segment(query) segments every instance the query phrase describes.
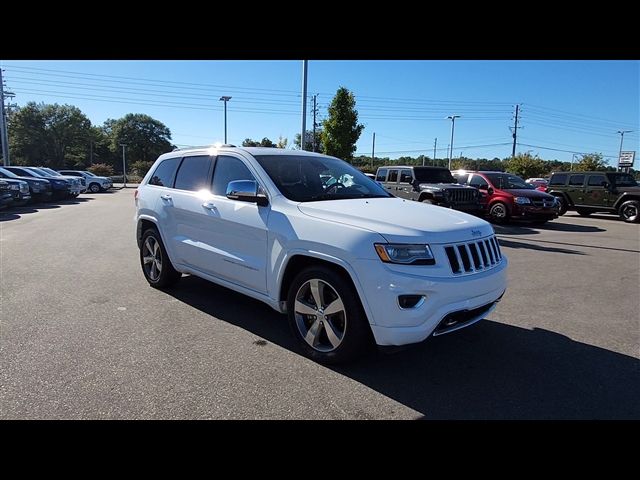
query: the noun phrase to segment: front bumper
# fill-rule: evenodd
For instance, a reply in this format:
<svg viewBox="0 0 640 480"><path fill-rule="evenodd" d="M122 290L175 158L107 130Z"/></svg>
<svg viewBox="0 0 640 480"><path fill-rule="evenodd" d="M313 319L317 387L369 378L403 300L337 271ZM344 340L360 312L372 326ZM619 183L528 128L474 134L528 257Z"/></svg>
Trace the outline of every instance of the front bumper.
<svg viewBox="0 0 640 480"><path fill-rule="evenodd" d="M479 310L478 318L469 317L455 329L461 328L485 317L495 308L493 304L499 300L506 290L508 260L503 256L501 262L493 268L477 273L466 275L438 277L429 275L429 266L416 266L415 274L405 274L391 269L378 260L358 260L354 266L362 287L361 292L376 343L380 345L402 345L421 342L434 333L441 321L450 314L463 315L461 312L487 307ZM398 301L399 295L421 295L426 298L414 308L400 308Z"/></svg>
<svg viewBox="0 0 640 480"><path fill-rule="evenodd" d="M0 208L4 208L7 207L13 203L13 198L11 194L12 193L0 193Z"/></svg>
<svg viewBox="0 0 640 480"><path fill-rule="evenodd" d="M512 219L535 220L540 220L545 219L550 220L558 217L558 209L551 207L539 207L528 205L516 205L513 206L511 215Z"/></svg>

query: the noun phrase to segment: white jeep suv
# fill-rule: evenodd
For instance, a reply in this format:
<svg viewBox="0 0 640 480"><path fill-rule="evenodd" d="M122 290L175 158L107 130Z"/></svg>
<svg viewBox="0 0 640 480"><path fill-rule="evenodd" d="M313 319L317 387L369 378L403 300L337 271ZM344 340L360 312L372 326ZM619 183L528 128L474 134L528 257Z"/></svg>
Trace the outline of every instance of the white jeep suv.
<svg viewBox="0 0 640 480"><path fill-rule="evenodd" d="M136 191L136 234L142 269L150 286L165 288L179 280L182 273L195 275L262 301L287 316L292 330L306 356L327 364L352 359L374 340L380 346L411 344L464 327L484 318L493 310L506 289L506 262L490 224L476 217L442 207L394 198L374 181L341 159L313 153L272 148L242 148L224 146L173 151L159 157ZM350 177L349 186L339 181Z"/></svg>

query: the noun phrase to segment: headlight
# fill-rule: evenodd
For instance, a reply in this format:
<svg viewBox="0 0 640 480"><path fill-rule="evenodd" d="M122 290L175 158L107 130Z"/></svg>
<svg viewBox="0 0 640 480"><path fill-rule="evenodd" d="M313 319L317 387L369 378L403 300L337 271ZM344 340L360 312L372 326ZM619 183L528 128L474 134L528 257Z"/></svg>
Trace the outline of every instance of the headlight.
<svg viewBox="0 0 640 480"><path fill-rule="evenodd" d="M27 193L29 192L29 188L28 184L21 184L20 187L20 191L23 193Z"/></svg>
<svg viewBox="0 0 640 480"><path fill-rule="evenodd" d="M10 187L11 190L18 190L20 189L20 185L16 184L11 184Z"/></svg>
<svg viewBox="0 0 640 480"><path fill-rule="evenodd" d="M383 262L388 263L422 265L435 265L435 260L428 244L374 244L375 249L379 257Z"/></svg>
<svg viewBox="0 0 640 480"><path fill-rule="evenodd" d="M52 180L53 184L57 185L58 186L63 186L67 185L67 182L63 180Z"/></svg>
<svg viewBox="0 0 640 480"><path fill-rule="evenodd" d="M518 204L522 205L525 204L531 204L531 202L530 198L526 197L515 197L515 203Z"/></svg>

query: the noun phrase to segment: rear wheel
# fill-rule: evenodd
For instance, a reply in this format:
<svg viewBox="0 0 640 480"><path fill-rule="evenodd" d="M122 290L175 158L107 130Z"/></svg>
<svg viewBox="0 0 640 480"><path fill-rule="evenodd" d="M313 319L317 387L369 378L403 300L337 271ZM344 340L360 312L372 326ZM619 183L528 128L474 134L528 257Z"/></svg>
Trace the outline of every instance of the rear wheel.
<svg viewBox="0 0 640 480"><path fill-rule="evenodd" d="M507 221L509 216L507 207L504 203L500 202L496 202L490 207L489 214L492 221L496 223L503 223Z"/></svg>
<svg viewBox="0 0 640 480"><path fill-rule="evenodd" d="M290 327L305 355L318 362L329 364L342 362L353 359L364 352L367 346L371 344L371 330L354 287L337 272L322 266L314 266L304 270L295 277L289 289L287 300L287 310Z"/></svg>
<svg viewBox="0 0 640 480"><path fill-rule="evenodd" d="M158 231L154 228L149 228L143 234L140 252L140 260L143 272L148 283L155 288L164 288L174 284L181 278L181 273L175 270L170 261Z"/></svg>
<svg viewBox="0 0 640 480"><path fill-rule="evenodd" d="M592 210L588 209L580 208L575 209L580 216L585 216L585 217L590 215L593 213Z"/></svg>
<svg viewBox="0 0 640 480"><path fill-rule="evenodd" d="M619 215L621 219L628 223L640 223L640 202L635 200L631 200L622 204L619 209Z"/></svg>

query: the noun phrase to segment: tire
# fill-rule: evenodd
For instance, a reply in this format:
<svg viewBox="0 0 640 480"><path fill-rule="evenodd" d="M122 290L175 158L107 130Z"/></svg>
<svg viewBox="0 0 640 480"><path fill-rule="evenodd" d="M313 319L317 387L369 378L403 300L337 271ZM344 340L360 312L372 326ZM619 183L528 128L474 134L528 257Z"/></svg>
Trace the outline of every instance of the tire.
<svg viewBox="0 0 640 480"><path fill-rule="evenodd" d="M593 212L592 210L581 208L577 208L576 211L580 216L582 216L586 217L592 214Z"/></svg>
<svg viewBox="0 0 640 480"><path fill-rule="evenodd" d="M290 286L287 297L287 308L289 324L293 334L305 355L318 363L334 364L351 360L364 353L366 349L372 342L372 335L370 327L361 305L358 295L351 283L338 273L324 266L312 266L305 269L296 276ZM327 314L325 313L333 304L335 312ZM317 307L318 300L321 308Z"/></svg>
<svg viewBox="0 0 640 480"><path fill-rule="evenodd" d="M495 223L504 223L508 221L509 215L507 205L501 202L496 202L490 206L489 213L490 219Z"/></svg>
<svg viewBox="0 0 640 480"><path fill-rule="evenodd" d="M560 205L558 212L559 217L560 216L564 215L567 211L568 207L566 202L563 197L559 196L556 197Z"/></svg>
<svg viewBox="0 0 640 480"><path fill-rule="evenodd" d="M149 228L143 233L140 251L140 261L143 273L150 286L161 289L172 285L179 281L181 277L181 273L175 270L170 261L158 231L154 228Z"/></svg>
<svg viewBox="0 0 640 480"><path fill-rule="evenodd" d="M91 183L89 186L89 191L91 191L93 193L97 193L101 191L101 188L99 184L97 183Z"/></svg>
<svg viewBox="0 0 640 480"><path fill-rule="evenodd" d="M430 204L435 204L435 203L432 199L426 198L425 198L421 200L421 203Z"/></svg>
<svg viewBox="0 0 640 480"><path fill-rule="evenodd" d="M630 200L625 202L620 206L618 210L620 218L624 221L628 223L640 223L640 202L636 200Z"/></svg>

